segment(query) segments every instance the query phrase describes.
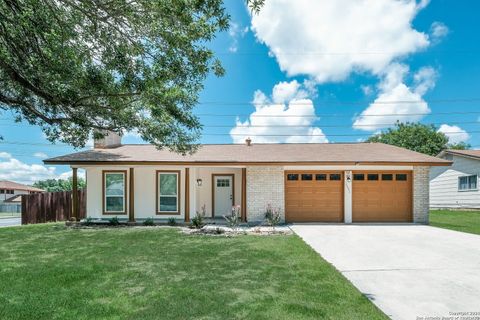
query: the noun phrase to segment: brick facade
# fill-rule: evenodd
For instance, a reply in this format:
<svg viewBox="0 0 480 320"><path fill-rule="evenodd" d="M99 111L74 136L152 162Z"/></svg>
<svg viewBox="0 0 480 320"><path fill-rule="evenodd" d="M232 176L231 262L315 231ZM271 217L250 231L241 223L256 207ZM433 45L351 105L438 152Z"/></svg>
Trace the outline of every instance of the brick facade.
<svg viewBox="0 0 480 320"><path fill-rule="evenodd" d="M286 220L285 219L284 194L284 171L282 166L252 166L246 168L247 192L247 221L252 222L259 222L264 220L265 209L269 203L274 207L279 208L282 216L282 221Z"/></svg>
<svg viewBox="0 0 480 320"><path fill-rule="evenodd" d="M415 166L413 172L413 223L429 224L429 172L430 168L422 166Z"/></svg>

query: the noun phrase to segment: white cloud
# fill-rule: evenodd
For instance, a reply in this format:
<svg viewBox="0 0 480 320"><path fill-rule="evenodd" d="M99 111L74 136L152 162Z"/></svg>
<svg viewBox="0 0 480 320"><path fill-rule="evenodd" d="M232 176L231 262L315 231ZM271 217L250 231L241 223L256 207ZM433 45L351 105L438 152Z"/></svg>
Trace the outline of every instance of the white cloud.
<svg viewBox="0 0 480 320"><path fill-rule="evenodd" d="M6 152L0 152L0 159L8 159L12 158L11 154Z"/></svg>
<svg viewBox="0 0 480 320"><path fill-rule="evenodd" d="M355 120L353 126L355 129L359 129L367 131L374 131L386 127L396 121L404 122L409 121L418 121L423 118L425 114L429 113L430 109L423 96L426 92L434 87L437 74L435 70L430 67L424 67L417 71L413 76L413 82L410 86L405 83L405 79L409 72L408 66L398 63L394 63L384 70L381 81L378 86L379 92L378 96Z"/></svg>
<svg viewBox="0 0 480 320"><path fill-rule="evenodd" d="M46 153L42 152L36 152L33 154L35 158L36 157L42 159L48 158L48 155Z"/></svg>
<svg viewBox="0 0 480 320"><path fill-rule="evenodd" d="M365 96L371 96L369 95L373 94L374 90L372 86L368 85L361 85L361 87L360 87Z"/></svg>
<svg viewBox="0 0 480 320"><path fill-rule="evenodd" d="M14 158L10 158L5 161L0 161L0 180L9 180L21 183L30 184L36 181L46 179L57 178L54 167L46 167L42 165L34 164L30 165L22 162Z"/></svg>
<svg viewBox="0 0 480 320"><path fill-rule="evenodd" d="M268 0L260 12L252 15L252 30L260 41L266 44L282 69L290 76L299 75L308 75L319 83L344 80L353 72L370 72L379 76L386 67L399 58L426 48L430 44L429 35L412 28L412 21L418 12L427 5L428 1L405 0L401 1L393 0L358 1L344 0L333 1L329 0Z"/></svg>
<svg viewBox="0 0 480 320"><path fill-rule="evenodd" d="M232 40L232 42L229 48L230 53L231 52L237 52L238 48L239 40L239 38L243 38L250 28L246 27L242 28L240 25L234 22L230 22L230 29L229 27L228 33Z"/></svg>
<svg viewBox="0 0 480 320"><path fill-rule="evenodd" d="M70 178L71 177L72 177L73 172L70 170L59 175L58 178L59 179L65 180ZM81 169L79 171L78 169L77 176L80 178L85 179L85 171Z"/></svg>
<svg viewBox="0 0 480 320"><path fill-rule="evenodd" d="M449 34L450 30L449 29L444 23L436 21L432 23L430 30L431 39L435 44L439 42L445 37Z"/></svg>
<svg viewBox="0 0 480 320"><path fill-rule="evenodd" d="M458 126L445 124L442 124L438 130L438 132L442 132L443 133L449 138L449 142L452 143L466 142L470 137L470 135L463 129Z"/></svg>
<svg viewBox="0 0 480 320"><path fill-rule="evenodd" d="M295 80L288 82L281 82L274 86L271 98L267 97L264 93L258 90L254 94L253 104L256 109L245 122L237 119L235 127L231 129L230 133L234 143L243 143L247 137L251 137L253 143L299 143L303 142L312 143L326 143L328 140L320 128L314 126L314 122L319 119L315 115L315 109L312 100L309 98L315 93L309 83L300 84ZM271 115L279 115L277 118Z"/></svg>

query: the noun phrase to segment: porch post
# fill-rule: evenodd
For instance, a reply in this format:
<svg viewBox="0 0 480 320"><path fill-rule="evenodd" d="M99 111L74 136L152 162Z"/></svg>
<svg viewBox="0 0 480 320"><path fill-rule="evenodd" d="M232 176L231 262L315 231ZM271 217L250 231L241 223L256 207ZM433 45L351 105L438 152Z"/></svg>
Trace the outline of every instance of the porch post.
<svg viewBox="0 0 480 320"><path fill-rule="evenodd" d="M185 222L189 222L190 220L190 174L188 166L186 169L185 167L185 206L184 210Z"/></svg>
<svg viewBox="0 0 480 320"><path fill-rule="evenodd" d="M246 208L247 203L246 194L246 188L247 190L246 183L246 168L242 168L242 179L241 198L241 218L242 222L246 222L247 220L247 218L246 213L247 215Z"/></svg>
<svg viewBox="0 0 480 320"><path fill-rule="evenodd" d="M134 168L132 167L130 168L129 169L129 223L135 223L134 203Z"/></svg>
<svg viewBox="0 0 480 320"><path fill-rule="evenodd" d="M79 221L78 198L78 183L77 170L79 170L75 167L72 167L72 216L78 221Z"/></svg>

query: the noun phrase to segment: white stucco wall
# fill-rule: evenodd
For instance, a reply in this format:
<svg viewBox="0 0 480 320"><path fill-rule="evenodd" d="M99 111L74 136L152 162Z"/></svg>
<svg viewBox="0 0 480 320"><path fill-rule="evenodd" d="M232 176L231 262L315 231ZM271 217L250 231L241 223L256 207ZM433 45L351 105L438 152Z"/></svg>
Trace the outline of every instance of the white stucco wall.
<svg viewBox="0 0 480 320"><path fill-rule="evenodd" d="M462 176L476 175L480 175L480 161L474 159L458 156L450 156L449 160L453 160L452 166L448 167L432 167L430 174L430 206L433 208L480 208L480 192L478 189L474 191L458 191L458 178ZM476 181L478 186L480 181Z"/></svg>
<svg viewBox="0 0 480 320"><path fill-rule="evenodd" d="M140 220L152 217L156 219L165 219L172 217L183 220L185 216L185 168L176 166L136 166L134 169L134 200L135 218ZM235 206L241 204L241 194L242 168L201 168L190 168L190 217L194 216L196 211L200 211L200 207L205 204L207 208L207 217L211 217L212 203L212 174L234 174L234 185L235 191L234 202ZM180 170L180 215L156 215L156 170ZM87 191L87 216L98 218L108 219L115 215L102 215L102 170L127 170L127 196L126 203L127 213L123 215L117 215L120 218L128 218L128 198L129 166L113 166L108 167L86 167ZM202 179L202 187L197 186L196 179Z"/></svg>

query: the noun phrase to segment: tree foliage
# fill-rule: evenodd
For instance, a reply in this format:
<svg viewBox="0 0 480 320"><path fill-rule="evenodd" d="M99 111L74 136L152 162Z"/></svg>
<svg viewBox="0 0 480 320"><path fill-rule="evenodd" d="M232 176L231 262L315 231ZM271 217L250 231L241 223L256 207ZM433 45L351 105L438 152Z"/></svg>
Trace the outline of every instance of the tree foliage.
<svg viewBox="0 0 480 320"><path fill-rule="evenodd" d="M222 0L164 0L160 1L142 0L6 0L0 2L0 109L12 110L17 120L40 126L50 141L61 141L81 148L95 129L98 137L106 130L118 132L136 130L143 139L160 147L166 146L174 151L185 153L192 150L200 135L201 125L198 118L192 114L192 109L198 101L198 95L208 74L223 75L224 70L212 51L207 45L219 31L225 31L229 25L229 17L224 8ZM247 0L252 11L258 11L264 0Z"/></svg>
<svg viewBox="0 0 480 320"><path fill-rule="evenodd" d="M33 184L34 187L42 189L48 192L71 191L73 190L73 182L71 177L68 179L50 179L38 181ZM78 189L83 189L86 185L86 181L82 178L78 178L77 183Z"/></svg>
<svg viewBox="0 0 480 320"><path fill-rule="evenodd" d="M366 141L371 142L379 142L397 146L434 156L438 155L442 150L455 148L460 149L460 148L467 149L471 146L465 143L453 144L448 144L448 138L443 132L437 132L438 128L433 125L427 125L419 123L406 123L397 123L394 128L390 128L386 131L372 136Z"/></svg>

